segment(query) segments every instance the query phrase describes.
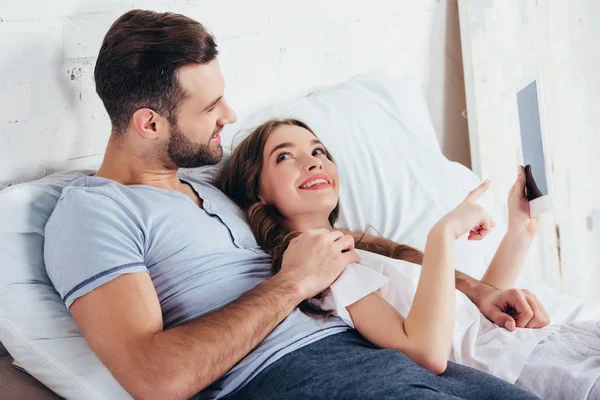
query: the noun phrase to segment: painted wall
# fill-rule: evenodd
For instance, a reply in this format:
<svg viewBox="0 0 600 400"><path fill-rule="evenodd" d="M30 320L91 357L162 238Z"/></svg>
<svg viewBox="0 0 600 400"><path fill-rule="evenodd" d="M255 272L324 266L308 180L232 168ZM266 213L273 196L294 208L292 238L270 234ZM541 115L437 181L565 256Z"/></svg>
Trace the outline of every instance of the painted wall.
<svg viewBox="0 0 600 400"><path fill-rule="evenodd" d="M221 53L220 60L227 84L227 98L239 114L293 95L306 93L314 88L342 81L363 72L384 67L395 69L398 74L416 77L423 85L442 146L448 157L469 166L470 161L466 120L461 115L465 107L457 5L456 1L419 0L375 0L367 2L342 0L287 2L273 0L203 1L180 0L142 1L107 0L103 1L77 0L48 1L44 0L0 0L0 185L11 181L35 178L54 171L80 167L100 162L110 128L107 116L94 90L93 67L102 38L112 22L125 11L132 8L142 8L183 13L199 20L215 34Z"/></svg>
<svg viewBox="0 0 600 400"><path fill-rule="evenodd" d="M600 17L600 3L594 0L575 0L567 2L559 0L459 0L460 10L471 150L474 171L493 180L492 191L497 201L504 201L516 174L515 166L522 158L516 98L516 92L532 79L541 79L544 111L542 116L549 142L552 174L551 189L554 196L555 212L544 216L542 231L528 260L526 275L532 279L546 283L569 293L589 298L600 298L600 169L600 136L596 131L600 125L600 81L597 76L600 66L600 51L598 47L600 28L596 22Z"/></svg>

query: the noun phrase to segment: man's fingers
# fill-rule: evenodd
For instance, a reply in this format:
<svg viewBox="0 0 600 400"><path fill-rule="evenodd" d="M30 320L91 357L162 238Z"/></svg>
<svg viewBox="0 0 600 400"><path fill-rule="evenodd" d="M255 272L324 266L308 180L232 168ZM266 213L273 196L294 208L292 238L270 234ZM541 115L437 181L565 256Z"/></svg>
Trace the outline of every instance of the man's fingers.
<svg viewBox="0 0 600 400"><path fill-rule="evenodd" d="M321 240L325 243L332 243L344 237L345 236L343 232L335 230L333 231L329 231L324 229L322 230L318 230L318 234L315 236L320 236L320 240Z"/></svg>
<svg viewBox="0 0 600 400"><path fill-rule="evenodd" d="M349 250L354 250L354 246L355 242L353 237L349 235L344 235L343 237L334 242L333 247L334 245L334 251L338 252L342 252L346 250L351 251Z"/></svg>
<svg viewBox="0 0 600 400"><path fill-rule="evenodd" d="M508 316L510 318L506 320L503 326L506 329L511 332L515 330L516 326L516 322L515 321L512 317Z"/></svg>
<svg viewBox="0 0 600 400"><path fill-rule="evenodd" d="M540 301L540 305L544 313L545 317L544 325L541 327L547 326L551 321L550 315L547 312L541 303Z"/></svg>
<svg viewBox="0 0 600 400"><path fill-rule="evenodd" d="M539 298L532 293L531 294L533 297L534 301L537 303L540 314L543 318L541 323L539 327L541 328L547 326L550 322L550 317Z"/></svg>
<svg viewBox="0 0 600 400"><path fill-rule="evenodd" d="M353 249L345 253L343 253L343 256L346 261L347 264L352 263L360 263L361 259L358 253Z"/></svg>
<svg viewBox="0 0 600 400"><path fill-rule="evenodd" d="M534 312L523 294L519 291L515 289L514 302L513 307L517 313L516 323L518 327L522 328L526 326L534 316Z"/></svg>
<svg viewBox="0 0 600 400"><path fill-rule="evenodd" d="M499 326L512 332L515 328L516 324L513 318L509 315L505 313L498 309L490 315L490 320Z"/></svg>
<svg viewBox="0 0 600 400"><path fill-rule="evenodd" d="M526 328L542 328L548 325L550 318L546 311L539 300L534 294L529 291L525 289L524 291L528 301L534 313L534 316L527 325Z"/></svg>
<svg viewBox="0 0 600 400"><path fill-rule="evenodd" d="M540 328L544 320L544 317L538 307L535 301L531 301L531 299L528 299L530 306L532 310L533 314L531 318L525 326L525 328Z"/></svg>

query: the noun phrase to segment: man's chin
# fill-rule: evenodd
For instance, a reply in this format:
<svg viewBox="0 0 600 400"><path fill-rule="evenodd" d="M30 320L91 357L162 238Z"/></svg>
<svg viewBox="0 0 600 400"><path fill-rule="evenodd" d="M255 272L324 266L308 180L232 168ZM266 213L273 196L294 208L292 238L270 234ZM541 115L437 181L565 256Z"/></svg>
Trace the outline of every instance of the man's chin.
<svg viewBox="0 0 600 400"><path fill-rule="evenodd" d="M223 149L221 144L220 143L215 146L215 147L210 149L210 156L211 154L210 161L212 162L205 164L208 165L213 165L217 164L222 160L223 156Z"/></svg>
<svg viewBox="0 0 600 400"><path fill-rule="evenodd" d="M223 156L223 151L222 146L219 144L213 148L209 147L209 151L202 155L198 160L197 164L195 168L206 166L216 165L222 160Z"/></svg>
<svg viewBox="0 0 600 400"><path fill-rule="evenodd" d="M179 168L199 168L205 166L209 166L218 164L222 160L223 156L223 149L219 144L219 147L212 149L205 149L203 153L197 155L194 157L184 158L171 157L171 161Z"/></svg>

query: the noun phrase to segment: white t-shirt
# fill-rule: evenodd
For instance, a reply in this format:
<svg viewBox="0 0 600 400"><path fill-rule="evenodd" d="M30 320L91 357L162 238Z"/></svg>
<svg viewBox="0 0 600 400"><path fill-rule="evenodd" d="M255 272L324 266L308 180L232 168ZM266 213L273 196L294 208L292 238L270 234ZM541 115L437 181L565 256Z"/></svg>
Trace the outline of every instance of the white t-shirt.
<svg viewBox="0 0 600 400"><path fill-rule="evenodd" d="M450 361L469 366L496 376L512 383L516 381L527 359L537 344L549 335L555 329L550 326L539 329L516 328L514 332L501 328L484 317L473 303L462 293L456 290L456 314L454 335L450 357ZM333 310L348 326L355 327L345 306L350 305L369 294L376 291L406 318L411 307L420 275L421 266L406 261L396 260L365 251L357 250L361 257L361 264L350 264L337 280L331 286L331 294L315 302L325 310Z"/></svg>

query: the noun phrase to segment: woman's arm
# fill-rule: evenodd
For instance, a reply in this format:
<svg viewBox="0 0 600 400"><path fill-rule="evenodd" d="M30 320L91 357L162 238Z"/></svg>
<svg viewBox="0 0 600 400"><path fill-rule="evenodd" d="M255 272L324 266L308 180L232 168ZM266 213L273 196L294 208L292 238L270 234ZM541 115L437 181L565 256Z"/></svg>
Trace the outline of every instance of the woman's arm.
<svg viewBox="0 0 600 400"><path fill-rule="evenodd" d="M435 373L442 373L446 368L453 336L455 313L455 273L453 265L453 241L469 232L468 240L482 240L495 225L487 214L476 202L490 185L488 180L471 192L463 202L441 219L429 232L422 260L422 269L411 309L405 319L378 295L374 293L346 307L357 330L365 337L381 347L393 348L401 351L424 367Z"/></svg>
<svg viewBox="0 0 600 400"><path fill-rule="evenodd" d="M386 238L373 236L362 233L353 232L342 230L343 232L352 236L355 240L355 247L359 249L371 252L391 258L407 261L415 264L422 265L423 261L423 253L417 249L406 245L400 244ZM485 283L474 278L460 271L455 270L455 288L465 294L473 303L479 307L482 296L494 289L489 282Z"/></svg>
<svg viewBox="0 0 600 400"><path fill-rule="evenodd" d="M517 180L511 188L508 197L508 230L481 281L501 289L507 289L513 286L521 271L527 253L539 229L539 217L530 217L530 211L529 202L525 193L526 181L524 168L519 165Z"/></svg>
<svg viewBox="0 0 600 400"><path fill-rule="evenodd" d="M513 287L522 269L523 264L529 249L534 239L534 235L516 233L508 231L501 242L489 266L481 280L482 282L500 289L508 289Z"/></svg>
<svg viewBox="0 0 600 400"><path fill-rule="evenodd" d="M437 374L443 373L446 368L453 336L455 312L454 271L452 267L453 259L453 242L455 238L445 225L439 224L429 232L422 265L423 269L421 273L412 307L406 319L379 295L375 292L346 307L356 328L365 338L381 348L389 348L399 350L423 367Z"/></svg>

